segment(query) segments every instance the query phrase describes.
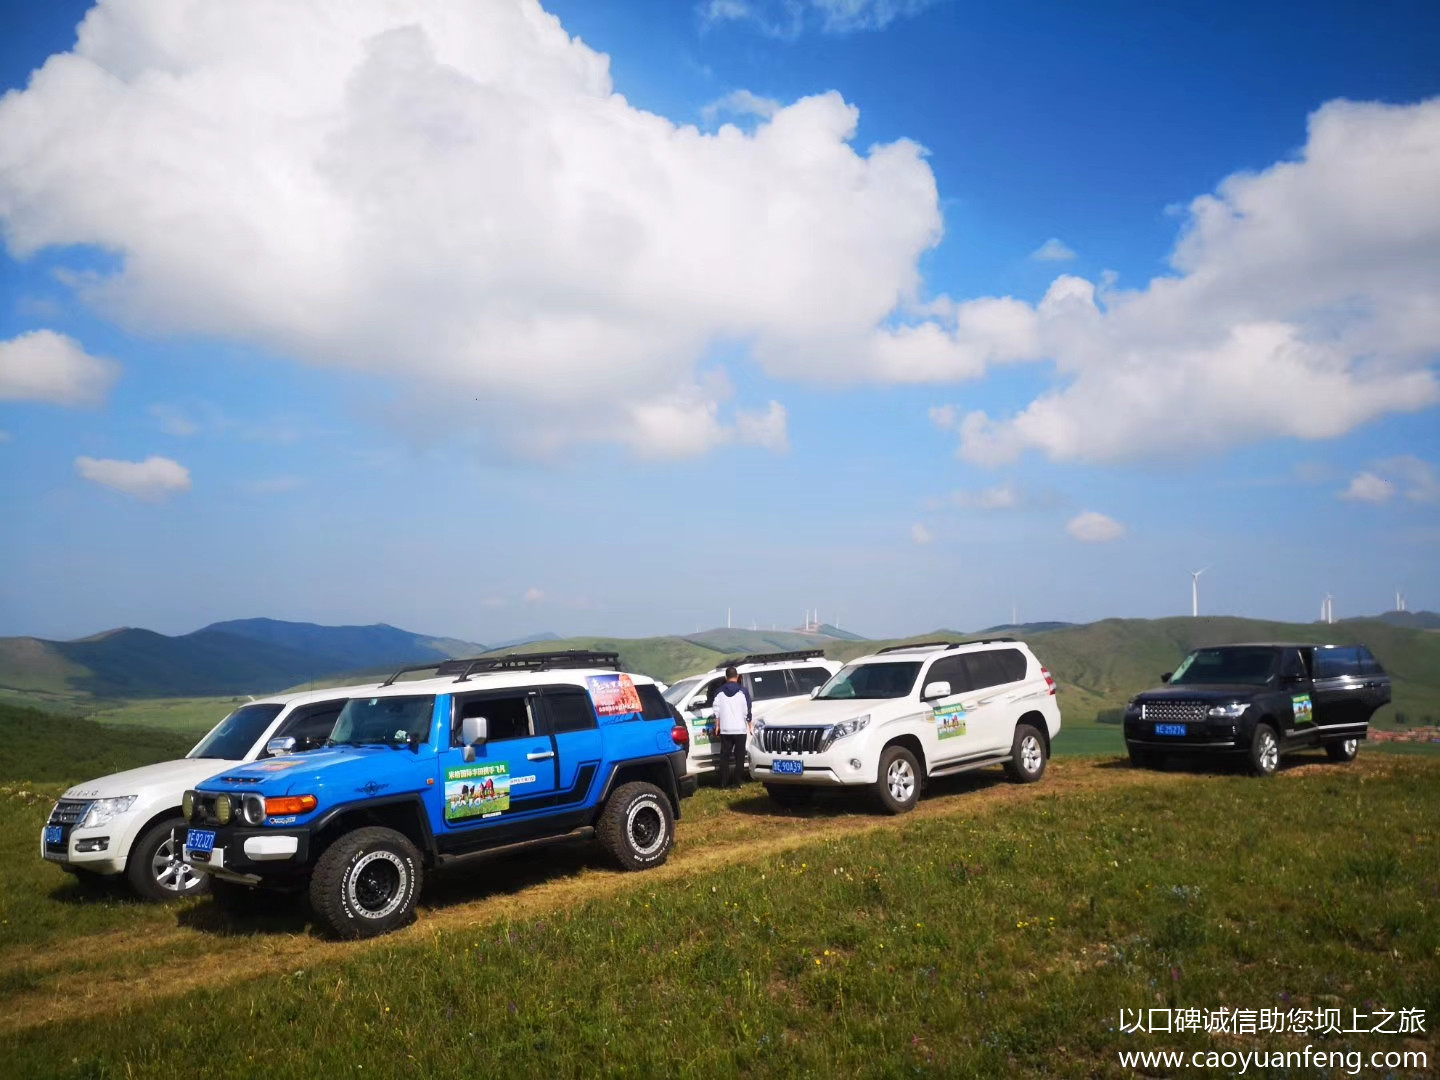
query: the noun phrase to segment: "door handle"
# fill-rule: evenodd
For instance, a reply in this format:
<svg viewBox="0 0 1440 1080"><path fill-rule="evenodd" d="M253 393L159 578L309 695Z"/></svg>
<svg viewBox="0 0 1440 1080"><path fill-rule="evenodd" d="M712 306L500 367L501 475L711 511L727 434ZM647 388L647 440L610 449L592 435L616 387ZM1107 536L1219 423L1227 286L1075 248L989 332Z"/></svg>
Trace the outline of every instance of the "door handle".
<svg viewBox="0 0 1440 1080"><path fill-rule="evenodd" d="M555 755L553 751L544 751L542 752L532 752L527 754L527 760L532 761L544 760L553 758Z"/></svg>

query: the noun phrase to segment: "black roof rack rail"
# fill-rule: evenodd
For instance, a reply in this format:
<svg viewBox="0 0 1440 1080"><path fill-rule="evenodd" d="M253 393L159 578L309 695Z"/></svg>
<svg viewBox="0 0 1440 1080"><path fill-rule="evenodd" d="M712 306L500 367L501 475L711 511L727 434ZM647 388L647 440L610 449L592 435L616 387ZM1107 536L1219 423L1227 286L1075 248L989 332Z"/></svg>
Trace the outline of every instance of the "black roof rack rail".
<svg viewBox="0 0 1440 1080"><path fill-rule="evenodd" d="M729 666L739 666L743 664L768 663L824 658L824 649L815 649L742 655L725 660L717 664L714 670L721 670Z"/></svg>
<svg viewBox="0 0 1440 1080"><path fill-rule="evenodd" d="M978 641L973 641L958 643L956 644L980 644L1001 643L1006 642L1013 643L1018 640L1011 636L1004 636L1000 637L989 638Z"/></svg>
<svg viewBox="0 0 1440 1080"><path fill-rule="evenodd" d="M456 676L456 682L466 681L472 674L503 671L540 670L569 667L621 669L618 653L581 650L557 651L493 655L462 659L450 659L431 664L402 667L382 683L381 687L391 685L403 674L417 671L434 670L437 677Z"/></svg>
<svg viewBox="0 0 1440 1080"><path fill-rule="evenodd" d="M923 648L953 647L962 643L943 640L937 640L894 645L877 650L877 655L900 651Z"/></svg>

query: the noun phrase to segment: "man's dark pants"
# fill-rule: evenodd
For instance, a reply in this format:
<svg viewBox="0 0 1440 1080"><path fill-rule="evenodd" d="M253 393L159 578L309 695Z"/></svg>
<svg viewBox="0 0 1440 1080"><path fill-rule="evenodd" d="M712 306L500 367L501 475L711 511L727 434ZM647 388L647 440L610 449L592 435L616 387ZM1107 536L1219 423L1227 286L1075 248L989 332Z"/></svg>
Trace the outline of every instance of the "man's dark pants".
<svg viewBox="0 0 1440 1080"><path fill-rule="evenodd" d="M745 752L746 734L723 734L719 735L720 743L719 778L721 788L730 786L730 775L732 764L735 774L735 786L742 784L745 779Z"/></svg>

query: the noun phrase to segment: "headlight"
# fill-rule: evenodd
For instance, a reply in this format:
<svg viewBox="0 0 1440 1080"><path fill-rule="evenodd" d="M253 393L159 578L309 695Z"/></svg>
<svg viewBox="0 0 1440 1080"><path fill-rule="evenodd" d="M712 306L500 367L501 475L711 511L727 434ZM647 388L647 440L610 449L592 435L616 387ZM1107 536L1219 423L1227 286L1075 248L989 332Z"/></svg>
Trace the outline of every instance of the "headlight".
<svg viewBox="0 0 1440 1080"><path fill-rule="evenodd" d="M259 794L248 794L243 797L242 804L242 812L245 822L250 825L255 826L262 824L265 818L265 800Z"/></svg>
<svg viewBox="0 0 1440 1080"><path fill-rule="evenodd" d="M1139 718L1143 716L1143 706L1139 703L1132 700L1127 705L1124 711L1126 717L1135 718Z"/></svg>
<svg viewBox="0 0 1440 1080"><path fill-rule="evenodd" d="M195 794L193 790L188 790L184 792L182 799L182 815L187 822L192 818L195 798Z"/></svg>
<svg viewBox="0 0 1440 1080"><path fill-rule="evenodd" d="M1249 703L1229 703L1221 705L1213 706L1208 709L1207 714L1210 718L1229 719L1235 719L1242 715L1249 707Z"/></svg>
<svg viewBox="0 0 1440 1080"><path fill-rule="evenodd" d="M137 796L132 795L123 797L100 799L94 801L84 819L78 824L77 828L93 828L102 826L129 810L136 800Z"/></svg>
<svg viewBox="0 0 1440 1080"><path fill-rule="evenodd" d="M228 825L232 818L233 810L230 798L225 795L218 795L215 800L214 812L216 819L220 825Z"/></svg>
<svg viewBox="0 0 1440 1080"><path fill-rule="evenodd" d="M856 733L867 727L870 721L870 715L866 714L861 716L835 724L831 729L829 741L834 741Z"/></svg>

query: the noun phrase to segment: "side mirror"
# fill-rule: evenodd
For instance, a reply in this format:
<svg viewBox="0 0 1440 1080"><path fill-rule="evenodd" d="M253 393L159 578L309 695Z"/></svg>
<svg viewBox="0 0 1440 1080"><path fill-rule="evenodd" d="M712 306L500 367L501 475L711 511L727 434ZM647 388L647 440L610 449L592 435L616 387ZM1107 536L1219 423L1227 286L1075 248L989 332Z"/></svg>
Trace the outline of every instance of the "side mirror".
<svg viewBox="0 0 1440 1080"><path fill-rule="evenodd" d="M266 745L267 755L278 757L288 755L296 751L297 742L295 738L290 736L271 738Z"/></svg>
<svg viewBox="0 0 1440 1080"><path fill-rule="evenodd" d="M943 679L926 684L921 695L923 700L931 700L951 696L951 684Z"/></svg>
<svg viewBox="0 0 1440 1080"><path fill-rule="evenodd" d="M1173 673L1171 672L1167 672L1160 675L1160 681L1163 683L1169 683Z"/></svg>
<svg viewBox="0 0 1440 1080"><path fill-rule="evenodd" d="M817 686L812 688L809 695L811 699L817 699L823 687L821 686Z"/></svg>
<svg viewBox="0 0 1440 1080"><path fill-rule="evenodd" d="M486 740L488 736L488 723L487 718L480 716L467 716L462 719L462 741L465 746L473 746Z"/></svg>

